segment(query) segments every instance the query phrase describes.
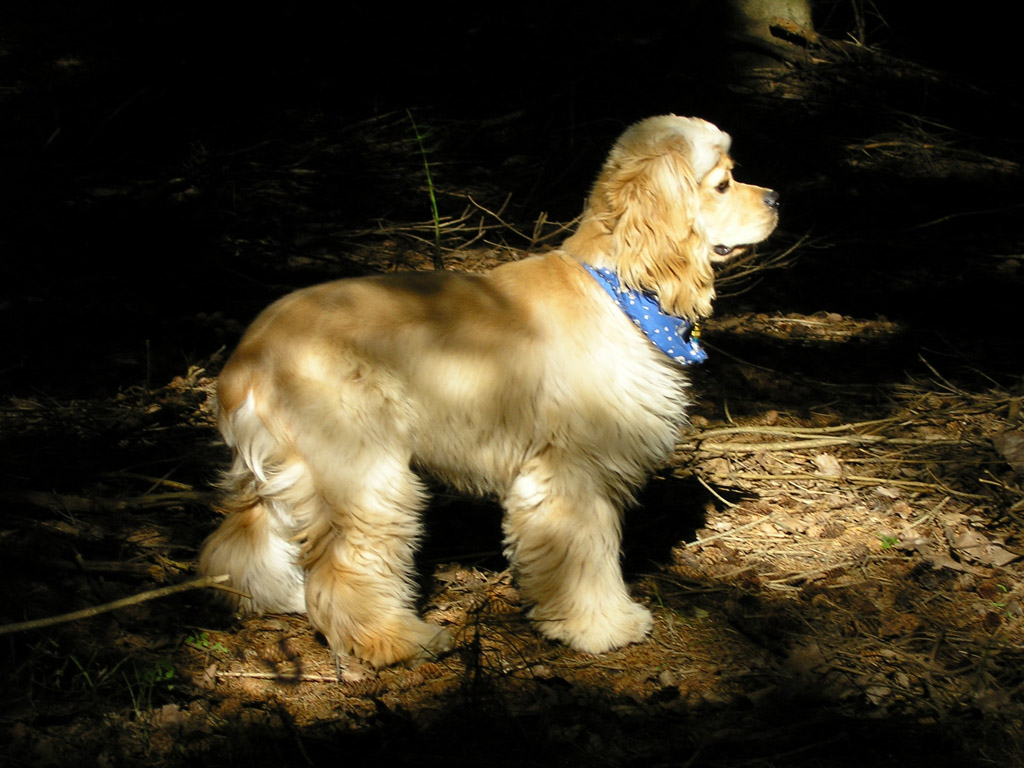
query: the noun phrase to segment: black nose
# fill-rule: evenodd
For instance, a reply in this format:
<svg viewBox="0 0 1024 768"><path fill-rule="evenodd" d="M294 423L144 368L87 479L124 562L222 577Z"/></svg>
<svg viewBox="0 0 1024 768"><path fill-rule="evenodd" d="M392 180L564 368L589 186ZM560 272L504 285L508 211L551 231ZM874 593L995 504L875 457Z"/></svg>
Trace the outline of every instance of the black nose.
<svg viewBox="0 0 1024 768"><path fill-rule="evenodd" d="M774 209L778 209L780 206L780 197L779 193L773 190L766 190L764 197L764 201L767 206Z"/></svg>

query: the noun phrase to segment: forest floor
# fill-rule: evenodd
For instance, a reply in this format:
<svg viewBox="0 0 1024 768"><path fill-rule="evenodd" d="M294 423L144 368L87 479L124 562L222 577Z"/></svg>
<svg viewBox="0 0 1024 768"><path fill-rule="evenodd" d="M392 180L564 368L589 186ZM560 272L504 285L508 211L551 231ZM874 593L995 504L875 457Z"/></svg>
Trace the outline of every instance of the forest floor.
<svg viewBox="0 0 1024 768"><path fill-rule="evenodd" d="M694 374L695 408L672 462L654 477L626 522L624 562L633 595L653 610L656 627L647 641L595 658L543 640L524 619L514 578L501 557L499 509L438 490L420 560L424 615L457 638L453 652L417 667L376 670L333 657L303 615L232 618L199 589L153 593L194 579L197 547L217 521L210 484L228 457L213 426L212 395L217 370L258 308L290 288L330 277L430 267L439 241L447 269L481 270L559 242L621 121L591 121L583 131L525 111L485 121L421 114L430 137L402 109L355 121L301 105L241 128L242 118L160 162L101 136L50 157L17 162L3 194L13 222L3 243L11 292L0 306L7 351L0 402L0 568L3 574L0 758L17 765L317 765L359 756L432 765L929 766L1006 765L1024 762L1024 358L1018 304L1024 282L1018 159L1003 137L970 135L947 118L973 111L986 95L948 81L924 118L891 107L934 74L909 64L899 78L818 65L789 71L785 97L769 88L735 89L719 110L743 161L739 178L784 191L781 230L751 258L722 272L716 314L702 330L711 360ZM52 104L104 103L103 91L81 96L88 59L76 60L54 58L46 88L28 75L4 93L24 118L5 127L8 139L30 135ZM138 601L94 616L16 632L13 625L137 596ZM838 114L808 96L841 83L849 111ZM438 228L426 213L431 190L439 202ZM423 173L424 147L433 171L430 188Z"/></svg>

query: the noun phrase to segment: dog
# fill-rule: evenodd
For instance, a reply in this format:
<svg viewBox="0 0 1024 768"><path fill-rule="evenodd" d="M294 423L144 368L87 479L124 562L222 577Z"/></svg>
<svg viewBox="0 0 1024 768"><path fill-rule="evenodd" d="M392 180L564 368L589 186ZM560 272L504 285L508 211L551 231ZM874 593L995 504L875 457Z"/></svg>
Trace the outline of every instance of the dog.
<svg viewBox="0 0 1024 768"><path fill-rule="evenodd" d="M448 632L419 618L415 610L414 561L428 495L422 477L429 474L461 491L497 497L503 507L504 546L525 603L540 634L593 655L643 640L653 626L651 613L631 599L620 568L621 515L638 488L672 452L688 406L686 365L704 356L692 328L713 307L713 265L767 238L778 222L779 194L733 180L729 135L702 119L663 115L633 124L615 143L590 193L579 225L557 250L499 266L486 274L415 272L346 279L297 290L268 307L250 326L218 378L219 429L234 456L222 482L224 520L201 547L200 570L207 575L228 574L240 610L305 613L336 654L354 656L375 667L435 657L454 643Z"/></svg>

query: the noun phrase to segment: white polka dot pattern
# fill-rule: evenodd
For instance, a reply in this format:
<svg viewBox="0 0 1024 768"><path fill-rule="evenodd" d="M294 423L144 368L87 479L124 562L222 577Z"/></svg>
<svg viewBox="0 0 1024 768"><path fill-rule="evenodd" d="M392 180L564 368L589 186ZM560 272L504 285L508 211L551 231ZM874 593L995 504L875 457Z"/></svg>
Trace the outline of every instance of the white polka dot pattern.
<svg viewBox="0 0 1024 768"><path fill-rule="evenodd" d="M697 341L698 335L695 323L663 313L655 298L647 294L622 287L616 274L608 268L597 268L583 265L613 299L617 305L647 337L659 349L682 366L696 364L706 361L707 354Z"/></svg>

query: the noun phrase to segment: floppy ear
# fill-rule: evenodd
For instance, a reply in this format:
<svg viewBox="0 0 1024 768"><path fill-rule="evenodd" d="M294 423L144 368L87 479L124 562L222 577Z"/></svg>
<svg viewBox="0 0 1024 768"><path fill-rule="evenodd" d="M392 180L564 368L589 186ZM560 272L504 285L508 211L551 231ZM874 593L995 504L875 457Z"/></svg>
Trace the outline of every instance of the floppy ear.
<svg viewBox="0 0 1024 768"><path fill-rule="evenodd" d="M698 214L698 184L683 152L679 148L662 145L611 157L594 186L577 233L566 241L565 246L586 262L613 268L625 286L656 295L663 311L674 316L694 320L710 314L714 290L709 248Z"/></svg>
<svg viewBox="0 0 1024 768"><path fill-rule="evenodd" d="M618 173L608 180L607 194L616 218L611 234L620 279L630 288L655 294L663 310L669 314L693 320L710 314L713 295L713 273L709 255L709 245L703 232L698 210L698 184L687 161L679 151L672 151L624 164Z"/></svg>

